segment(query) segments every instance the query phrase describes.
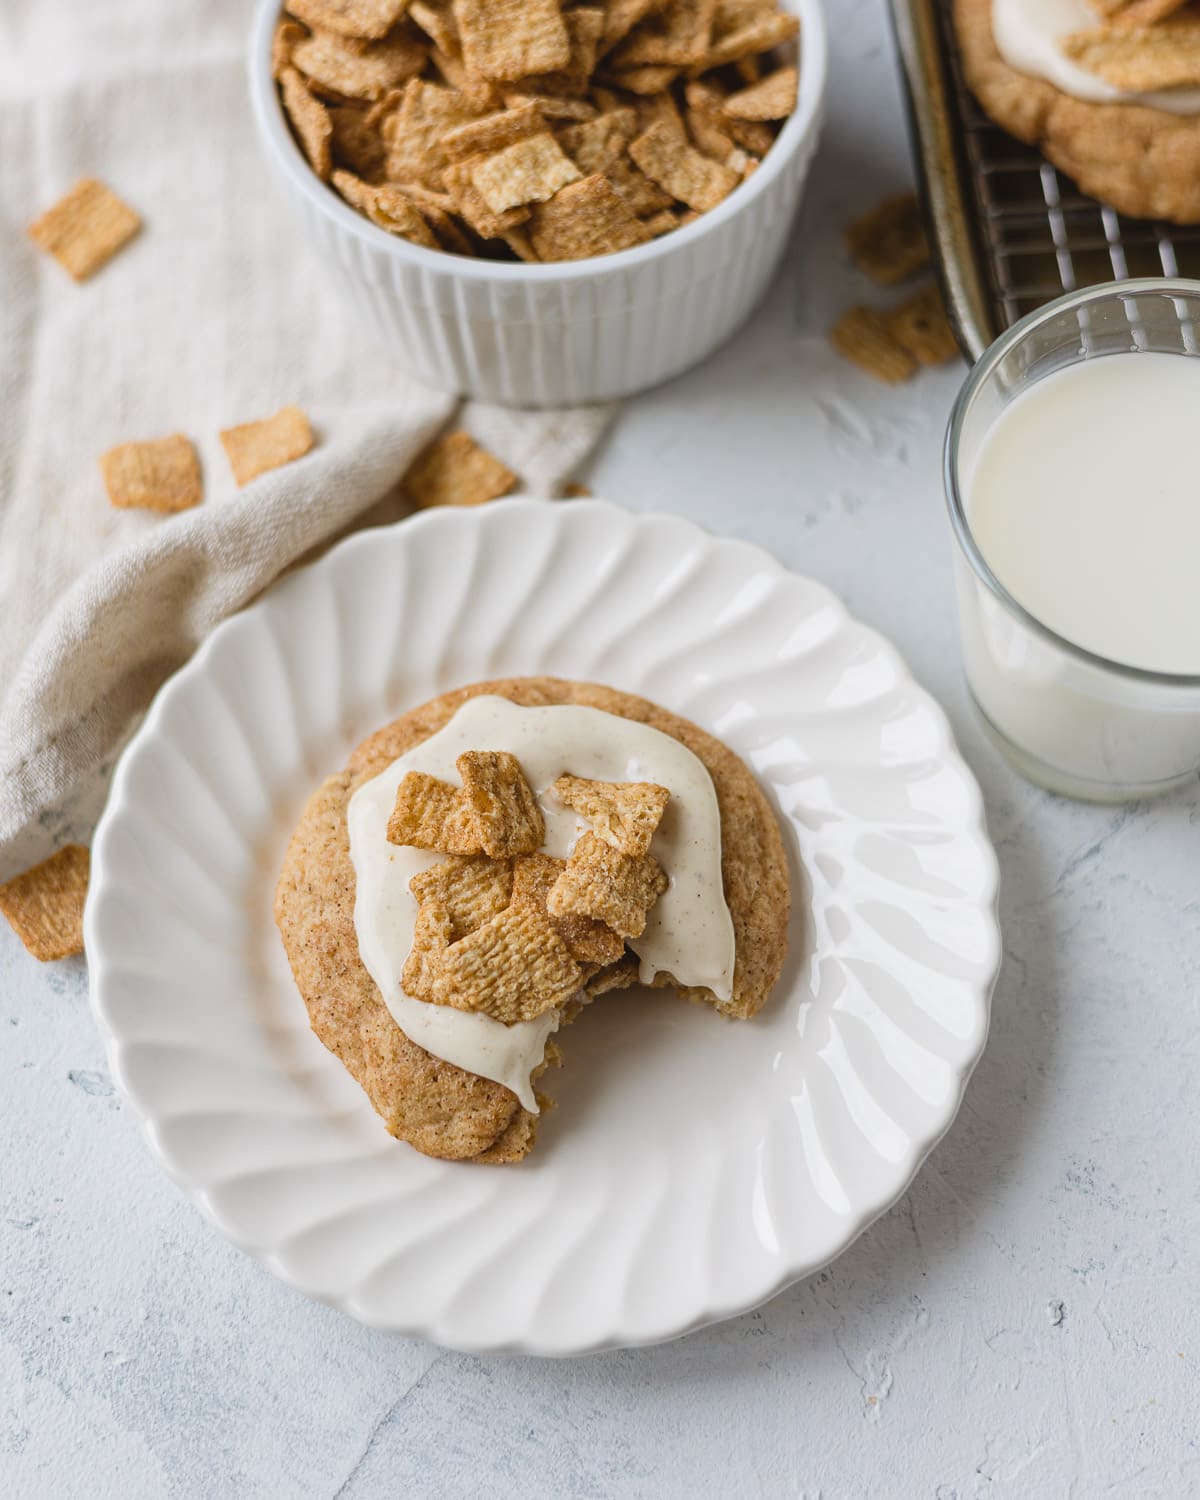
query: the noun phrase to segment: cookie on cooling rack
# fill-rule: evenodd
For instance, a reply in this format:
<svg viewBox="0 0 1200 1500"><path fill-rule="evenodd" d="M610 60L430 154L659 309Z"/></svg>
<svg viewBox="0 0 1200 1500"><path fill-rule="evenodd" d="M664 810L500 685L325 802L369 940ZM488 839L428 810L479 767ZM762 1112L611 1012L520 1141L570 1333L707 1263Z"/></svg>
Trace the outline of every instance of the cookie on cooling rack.
<svg viewBox="0 0 1200 1500"><path fill-rule="evenodd" d="M1045 79L1018 70L1000 51L993 22L995 4L1012 0L954 0L954 16L967 81L987 114L1012 135L1033 146L1086 193L1132 217L1165 219L1179 224L1200 223L1200 113L1180 113L1146 103L1145 98L1181 100L1190 87L1192 53L1200 60L1200 22L1193 4L1166 14L1167 5L1157 3L1151 24L1136 24L1138 6L1119 7L1107 0L1080 9L1088 24L1059 43L1071 67L1086 67L1099 99L1078 98Z"/></svg>

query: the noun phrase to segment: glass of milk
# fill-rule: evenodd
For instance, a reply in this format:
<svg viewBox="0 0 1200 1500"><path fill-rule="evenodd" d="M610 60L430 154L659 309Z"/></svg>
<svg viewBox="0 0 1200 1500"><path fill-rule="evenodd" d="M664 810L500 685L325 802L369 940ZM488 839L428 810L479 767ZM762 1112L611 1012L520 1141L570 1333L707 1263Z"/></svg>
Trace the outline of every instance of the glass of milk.
<svg viewBox="0 0 1200 1500"><path fill-rule="evenodd" d="M1115 801L1155 794L1187 781L1200 772L1200 281L1145 279L1104 285L1069 294L1026 318L996 342L975 367L955 405L945 446L946 493L956 544L955 565L965 671L971 693L990 737L1025 776L1055 791L1088 800Z"/></svg>

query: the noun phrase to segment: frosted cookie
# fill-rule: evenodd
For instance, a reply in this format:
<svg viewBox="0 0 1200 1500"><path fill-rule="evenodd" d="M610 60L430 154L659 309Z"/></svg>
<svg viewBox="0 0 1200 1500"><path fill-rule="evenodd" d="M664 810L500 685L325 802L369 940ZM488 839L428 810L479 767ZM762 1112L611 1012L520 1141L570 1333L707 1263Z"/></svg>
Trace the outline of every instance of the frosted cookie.
<svg viewBox="0 0 1200 1500"><path fill-rule="evenodd" d="M731 750L699 728L648 701L601 686L537 677L473 684L415 708L371 736L311 798L288 848L274 903L279 932L315 1032L362 1086L390 1132L430 1156L491 1162L515 1162L533 1147L541 1099L532 1085L559 1057L554 1034L596 996L638 982L669 987L736 1020L759 1011L783 967L790 899L786 860L776 819L753 775Z"/></svg>
<svg viewBox="0 0 1200 1500"><path fill-rule="evenodd" d="M1038 149L1085 192L1133 217L1157 217L1183 224L1200 223L1200 87L1180 86L1179 48L1162 48L1166 29L1196 26L1191 7L1150 24L1126 30L1119 14L1107 20L1083 0L954 0L954 13L966 78L985 111L1006 131ZM1169 49L1176 61L1157 87L1153 58ZM1140 89L1123 88L1109 80L1114 77L1138 80ZM1133 71L1129 57L1138 49L1147 67ZM1114 73L1114 55L1124 59L1126 72Z"/></svg>

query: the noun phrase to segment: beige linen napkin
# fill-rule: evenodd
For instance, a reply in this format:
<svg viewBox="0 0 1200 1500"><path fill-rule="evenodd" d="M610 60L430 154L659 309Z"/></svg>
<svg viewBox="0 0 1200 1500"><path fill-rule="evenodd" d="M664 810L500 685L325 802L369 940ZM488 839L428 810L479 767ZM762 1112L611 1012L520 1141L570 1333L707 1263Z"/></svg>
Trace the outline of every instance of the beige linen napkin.
<svg viewBox="0 0 1200 1500"><path fill-rule="evenodd" d="M347 310L328 270L308 247L253 137L244 73L251 0L120 0L94 7L72 0L6 0L0 11L0 667L0 880L48 852L64 835L85 836L113 757L159 686L218 621L260 593L282 570L341 532L403 515L396 487L411 459L455 412L454 399L422 387L381 360ZM143 233L91 281L78 286L24 234L27 223L83 174L102 178L144 216ZM528 414L468 405L457 417L518 473L528 494L554 495L601 435L607 409ZM174 517L114 509L107 501L96 462L99 453L122 441L160 437L179 430L197 442L205 472L203 505ZM237 490L217 438L218 429L264 416L293 401L309 412L319 443L308 457Z"/></svg>

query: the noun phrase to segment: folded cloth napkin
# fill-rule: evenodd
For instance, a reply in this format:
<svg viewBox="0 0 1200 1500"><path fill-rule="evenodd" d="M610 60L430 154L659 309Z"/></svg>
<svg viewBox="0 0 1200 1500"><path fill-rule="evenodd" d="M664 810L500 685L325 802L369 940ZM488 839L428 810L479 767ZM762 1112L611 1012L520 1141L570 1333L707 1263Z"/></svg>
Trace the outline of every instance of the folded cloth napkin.
<svg viewBox="0 0 1200 1500"><path fill-rule="evenodd" d="M310 251L257 147L243 75L250 0L119 0L85 7L72 0L5 0L0 25L0 566L0 880L50 851L64 836L86 837L116 752L161 684L217 622L255 597L280 573L341 533L403 516L398 484L415 454L451 419L461 422L520 476L525 493L550 496L585 458L603 430L607 408L536 414L476 406L422 387L384 362L350 317L328 270ZM102 179L143 216L144 231L91 280L78 286L27 238L24 226L83 175ZM205 495L201 506L173 517L113 508L105 495L96 458L115 444L175 433L190 436L201 453ZM318 439L310 455L237 489L217 437L219 429L266 416L290 402L307 411Z"/></svg>

